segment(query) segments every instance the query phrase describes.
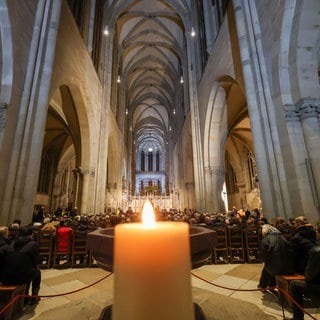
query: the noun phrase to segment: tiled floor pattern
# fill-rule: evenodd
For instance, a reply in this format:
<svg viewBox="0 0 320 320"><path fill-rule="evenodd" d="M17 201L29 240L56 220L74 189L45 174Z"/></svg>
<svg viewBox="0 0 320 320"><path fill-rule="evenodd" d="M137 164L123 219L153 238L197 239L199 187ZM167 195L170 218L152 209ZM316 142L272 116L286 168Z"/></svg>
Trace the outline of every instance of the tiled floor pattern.
<svg viewBox="0 0 320 320"><path fill-rule="evenodd" d="M87 268L85 269L70 269L58 270L54 269L42 270L42 283L40 292L40 296L57 295L56 297L42 298L39 304L34 307L28 306L19 320L33 320L37 319L46 320L64 319L72 320L87 319L98 320L102 309L106 306L112 304L113 275L105 278L109 273L99 268ZM191 271L197 276L212 283L208 283L196 277L192 276L192 283L193 287L203 289L225 297L222 301L226 300L229 297L254 304L263 311L263 314L271 316L275 319L290 319L292 316L290 312L286 310L283 311L276 297L270 294L257 291L237 291L237 289L256 289L263 264L222 264L220 265L206 265ZM315 319L320 319L320 309L308 309ZM73 294L65 294L76 290ZM251 320L248 315L245 320ZM308 315L304 319L311 319ZM213 317L207 317L211 319L217 319ZM95 283L102 278L102 281ZM78 290L85 287L87 289Z"/></svg>

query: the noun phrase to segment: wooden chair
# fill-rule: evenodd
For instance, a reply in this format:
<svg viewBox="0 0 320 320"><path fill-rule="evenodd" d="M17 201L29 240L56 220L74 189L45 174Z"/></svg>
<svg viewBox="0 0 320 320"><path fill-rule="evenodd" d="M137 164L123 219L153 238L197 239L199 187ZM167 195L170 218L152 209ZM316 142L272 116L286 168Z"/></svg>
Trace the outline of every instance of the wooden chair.
<svg viewBox="0 0 320 320"><path fill-rule="evenodd" d="M227 227L228 233L228 242L229 258L231 263L245 263L245 251L243 235L243 229L241 226L237 226L233 225L235 226L229 226Z"/></svg>
<svg viewBox="0 0 320 320"><path fill-rule="evenodd" d="M25 293L25 285L4 285L0 283L0 310L7 306L10 301L19 295L24 295ZM19 313L23 311L24 301L24 297L22 296L16 300L14 304L9 307L4 313L0 315L0 320L12 320L17 315L18 311Z"/></svg>
<svg viewBox="0 0 320 320"><path fill-rule="evenodd" d="M39 249L39 265L38 263L39 268L50 268L52 263L52 256L54 248L54 240L55 236L54 232L44 231L40 231L38 234L37 241Z"/></svg>
<svg viewBox="0 0 320 320"><path fill-rule="evenodd" d="M77 266L80 267L87 267L89 262L89 251L87 247L87 231L83 231L75 230L73 233L72 243L71 256L71 266L72 268Z"/></svg>
<svg viewBox="0 0 320 320"><path fill-rule="evenodd" d="M246 254L246 262L249 263L254 263L261 262L261 261L258 255L259 247L260 247L261 235L260 228L256 226L249 226L244 228L243 233L244 231L244 238Z"/></svg>
<svg viewBox="0 0 320 320"><path fill-rule="evenodd" d="M294 280L303 280L306 278L302 275L298 274L294 274L292 275L277 275L276 278L277 285L279 289L280 297L281 304L285 307L289 308L290 310L292 307L292 303L290 299L289 299L287 295L291 296L290 286L290 282ZM284 292L281 291L283 290Z"/></svg>
<svg viewBox="0 0 320 320"><path fill-rule="evenodd" d="M229 253L228 249L227 232L227 228L224 226L220 227L212 227L212 228L216 233L216 244L213 249L213 262L214 264L225 263L229 263L229 259L228 254Z"/></svg>
<svg viewBox="0 0 320 320"><path fill-rule="evenodd" d="M98 263L94 258L92 254L91 250L88 251L89 256L88 261L88 266L91 268L96 268L100 267ZM111 269L112 271L112 268Z"/></svg>

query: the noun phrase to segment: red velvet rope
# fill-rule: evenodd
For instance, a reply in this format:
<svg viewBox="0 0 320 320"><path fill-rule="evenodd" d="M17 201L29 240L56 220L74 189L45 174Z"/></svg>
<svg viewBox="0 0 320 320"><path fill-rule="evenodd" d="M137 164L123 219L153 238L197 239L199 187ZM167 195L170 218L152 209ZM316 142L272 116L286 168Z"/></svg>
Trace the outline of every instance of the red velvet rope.
<svg viewBox="0 0 320 320"><path fill-rule="evenodd" d="M7 311L15 302L18 299L23 297L24 298L28 297L31 298L49 298L67 295L75 293L86 289L100 282L109 277L113 273L109 273L109 274L100 279L93 283L87 286L71 291L63 293L50 295L31 295L21 294L16 296L12 299L9 302L9 303L0 310L0 315Z"/></svg>
<svg viewBox="0 0 320 320"><path fill-rule="evenodd" d="M279 291L283 294L293 303L301 310L311 318L315 320L317 320L316 318L307 311L301 306L285 291L277 286L268 288L268 289L261 288L253 289L243 289L231 288L215 284L197 275L191 272L191 275L207 283L217 287L229 290L236 291L260 291L264 292L265 291L277 289Z"/></svg>
<svg viewBox="0 0 320 320"><path fill-rule="evenodd" d="M191 272L191 275L205 282L214 286L228 290L237 291L261 291L263 292L272 289L276 289L286 296L287 298L312 319L317 320L317 319L303 308L285 291L277 286L271 288L265 289L260 288L254 289L242 289L232 288L216 284L209 281ZM11 300L10 301L7 305L0 310L0 315L7 311L10 306L13 305L16 300L22 297L39 298L49 298L67 295L75 293L86 289L102 281L112 275L112 273L109 273L109 274L89 285L75 290L63 293L51 295L39 295L41 296L35 295L36 296L22 294L24 295L18 295Z"/></svg>

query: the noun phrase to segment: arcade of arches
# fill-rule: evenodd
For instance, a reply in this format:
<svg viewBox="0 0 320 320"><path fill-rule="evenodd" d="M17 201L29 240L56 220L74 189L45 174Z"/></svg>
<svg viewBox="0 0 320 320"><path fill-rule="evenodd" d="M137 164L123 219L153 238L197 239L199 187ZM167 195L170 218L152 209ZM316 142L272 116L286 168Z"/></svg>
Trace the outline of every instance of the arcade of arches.
<svg viewBox="0 0 320 320"><path fill-rule="evenodd" d="M45 211L53 212L58 208L75 208L79 214L97 214L131 206L137 212L148 195L159 208L187 208L210 212L226 211L233 207L248 209L261 208L268 219L280 216L286 219L303 213L313 222L320 220L320 86L319 82L320 58L320 3L316 0L253 1L241 0L68 0L40 1L0 0L0 224L8 224L16 217L28 224L35 208L44 205Z"/></svg>

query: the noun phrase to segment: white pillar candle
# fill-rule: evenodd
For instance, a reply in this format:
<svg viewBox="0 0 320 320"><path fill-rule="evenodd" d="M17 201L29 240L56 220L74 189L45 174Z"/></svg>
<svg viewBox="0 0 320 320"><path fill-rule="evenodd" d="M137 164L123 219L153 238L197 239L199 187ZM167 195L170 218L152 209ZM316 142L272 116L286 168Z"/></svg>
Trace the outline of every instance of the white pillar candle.
<svg viewBox="0 0 320 320"><path fill-rule="evenodd" d="M181 222L155 222L151 203L147 201L144 206L143 213L143 220L149 219L148 223L133 223L119 224L115 228L114 263L114 297L112 313L112 320L194 320L194 307L192 299L191 279L190 272L191 268L189 234L189 227L187 223Z"/></svg>

